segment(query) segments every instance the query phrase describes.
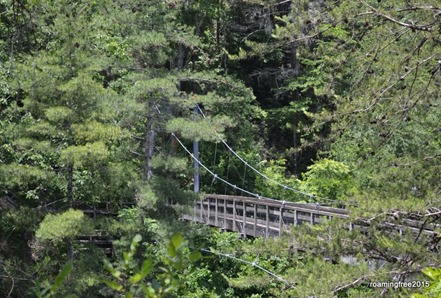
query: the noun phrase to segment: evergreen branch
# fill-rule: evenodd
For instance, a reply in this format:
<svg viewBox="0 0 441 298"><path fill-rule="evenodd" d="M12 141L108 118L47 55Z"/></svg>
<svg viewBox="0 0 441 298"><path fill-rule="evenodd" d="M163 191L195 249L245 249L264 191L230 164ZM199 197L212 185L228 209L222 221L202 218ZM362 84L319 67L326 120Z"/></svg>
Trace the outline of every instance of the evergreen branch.
<svg viewBox="0 0 441 298"><path fill-rule="evenodd" d="M366 1L360 0L362 1L360 2L369 7L373 11L364 13L365 14L372 14L378 16L380 16L394 23L407 28L414 30L425 31L430 32L434 31L431 25L418 25L406 23L393 18L392 17L381 12L377 9L365 2Z"/></svg>
<svg viewBox="0 0 441 298"><path fill-rule="evenodd" d="M356 286L367 279L373 276L372 274L368 274L370 275L365 275L360 277L356 279L352 282L348 284L335 288L332 292L335 294L344 290L346 290L355 286Z"/></svg>
<svg viewBox="0 0 441 298"><path fill-rule="evenodd" d="M420 66L428 61L432 59L437 55L435 54L417 63L417 65L408 70L408 71L397 80L382 90L377 96L377 97L374 102L370 104L367 108L361 110L357 110L353 111L353 113L366 112L370 111L374 106L380 102L382 98L381 96L383 95L391 89L401 81L403 80L408 76Z"/></svg>
<svg viewBox="0 0 441 298"><path fill-rule="evenodd" d="M381 45L381 47L376 50L374 55L370 62L366 68L362 75L353 85L353 87L358 86L366 77L368 75L369 71L374 63L378 59L378 55L384 50L388 47L395 42L396 38L400 38L401 37L409 31L411 29L402 29L402 30L397 37L394 37L391 41L387 42L387 38ZM371 50L364 55L369 56L370 56L374 49Z"/></svg>
<svg viewBox="0 0 441 298"><path fill-rule="evenodd" d="M12 297L11 295L15 287L15 281L14 277L10 274L5 265L2 264L2 268L3 267L5 272L7 275L7 276L11 281L11 287L8 293L7 298Z"/></svg>
<svg viewBox="0 0 441 298"><path fill-rule="evenodd" d="M129 152L138 156L144 156L144 155L137 152L133 150L129 150Z"/></svg>
<svg viewBox="0 0 441 298"><path fill-rule="evenodd" d="M411 105L407 105L399 112L401 112L405 115L407 115L408 111L414 107L415 107L422 97L427 91L436 73L440 68L441 67L437 67L432 73L432 74L422 91L420 91L420 94ZM417 95L418 92L416 92L412 95L413 94L409 94L409 98L407 99L406 104L413 98ZM414 80L415 81L416 79L416 75Z"/></svg>
<svg viewBox="0 0 441 298"><path fill-rule="evenodd" d="M400 8L392 11L397 12L410 11L425 10L429 10L438 12L437 14L441 13L441 9L432 5L428 5L430 6L410 6L406 8Z"/></svg>

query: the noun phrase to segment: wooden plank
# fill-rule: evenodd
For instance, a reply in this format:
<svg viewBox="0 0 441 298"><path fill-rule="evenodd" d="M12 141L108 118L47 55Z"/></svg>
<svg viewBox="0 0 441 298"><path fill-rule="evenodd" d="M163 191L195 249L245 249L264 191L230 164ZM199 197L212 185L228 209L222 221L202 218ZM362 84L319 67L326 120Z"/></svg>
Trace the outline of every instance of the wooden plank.
<svg viewBox="0 0 441 298"><path fill-rule="evenodd" d="M315 208L311 207L306 207L308 208L302 207L297 207L293 208L289 207L283 209L288 210L292 210L292 211L296 210L302 212L308 213L309 214L312 212L323 215L329 215L333 217L345 218L349 217L346 215L338 213L334 213ZM280 209L280 204L274 205L276 204L262 204L258 203L257 205L260 207L265 208L268 206L273 207L277 209ZM275 210L271 210L269 214L279 215L279 211ZM242 210L242 206L238 205L236 208L240 210ZM265 212L265 209L258 208L262 211L258 211L259 213L261 212ZM232 207L231 203L230 205L229 203L228 207ZM245 201L248 203L253 203L251 202Z"/></svg>
<svg viewBox="0 0 441 298"><path fill-rule="evenodd" d="M282 234L283 228L283 207L280 208L279 224L279 236L283 235Z"/></svg>
<svg viewBox="0 0 441 298"><path fill-rule="evenodd" d="M307 210L317 210L321 212L329 212L334 214L347 215L349 210L344 209L325 206L317 206L316 204L306 203L302 203L286 202L274 200L267 198L261 198L259 199L252 197L234 196L209 194L204 197L216 198L214 197L221 198L234 199L240 201L245 201L248 203L263 205L267 205L271 207L277 207L279 208L283 206L287 209L295 209L299 208Z"/></svg>
<svg viewBox="0 0 441 298"><path fill-rule="evenodd" d="M210 219L211 209L211 200L209 197L208 201L207 212L208 220Z"/></svg>
<svg viewBox="0 0 441 298"><path fill-rule="evenodd" d="M218 226L218 219L219 215L218 208L218 200L219 199L215 198L215 225Z"/></svg>
<svg viewBox="0 0 441 298"><path fill-rule="evenodd" d="M224 220L223 225L225 229L227 224L226 220L227 208L227 204L226 199L223 199L224 213Z"/></svg>
<svg viewBox="0 0 441 298"><path fill-rule="evenodd" d="M253 229L253 234L255 238L257 234L256 235L257 221L257 206L255 203L253 207L254 214Z"/></svg>
<svg viewBox="0 0 441 298"><path fill-rule="evenodd" d="M233 200L233 231L236 231L237 230L236 225L236 200Z"/></svg>
<svg viewBox="0 0 441 298"><path fill-rule="evenodd" d="M266 209L266 218L265 216L266 224L265 234L266 236L264 237L268 238L269 234L269 207L267 204Z"/></svg>
<svg viewBox="0 0 441 298"><path fill-rule="evenodd" d="M219 216L223 216L223 221L222 226L229 226L228 220L231 224L231 229L238 231L238 223L243 223L243 231L252 230L245 233L256 236L260 234L259 228L262 224L266 237L276 229L279 235L283 229L283 224L292 222L294 226L306 221L312 224L317 224L334 217L343 218L347 218L348 214L347 210L329 207L318 206L310 204L287 203L271 200L237 196L215 195L207 195L205 201L197 201L194 207L194 215L200 212L198 221L195 215L189 217L183 216L183 218L216 226L220 226ZM430 224L426 225L421 221L416 220L404 219L404 225L387 222L383 224L383 228L392 230L402 233L407 229L414 233L419 233L423 226L422 232L426 234L436 234L433 230L440 226L439 224ZM347 229L352 230L355 228L359 229L363 232L367 232L368 226L361 223L358 224L350 223ZM215 204L214 208L215 214L213 220L211 209L213 199ZM223 212L219 213L219 201L223 201ZM203 213L206 205L208 216L204 221ZM229 217L228 213L228 208L233 210L233 218ZM237 219L237 212L243 212L241 220ZM253 217L248 217L246 212L253 214ZM278 223L276 217L280 217ZM248 229L249 225L253 227ZM242 204L238 204L239 200Z"/></svg>
<svg viewBox="0 0 441 298"><path fill-rule="evenodd" d="M199 209L200 207L200 222L203 222L203 202L200 202Z"/></svg>
<svg viewBox="0 0 441 298"><path fill-rule="evenodd" d="M242 232L245 236L246 226L247 219L246 214L246 202L243 202L243 221Z"/></svg>

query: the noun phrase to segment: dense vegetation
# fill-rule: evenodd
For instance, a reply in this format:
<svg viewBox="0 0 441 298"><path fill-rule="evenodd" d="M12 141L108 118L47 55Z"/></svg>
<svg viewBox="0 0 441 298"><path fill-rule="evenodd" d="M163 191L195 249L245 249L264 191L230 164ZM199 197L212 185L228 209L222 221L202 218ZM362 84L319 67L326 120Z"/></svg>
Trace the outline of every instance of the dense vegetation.
<svg viewBox="0 0 441 298"><path fill-rule="evenodd" d="M439 297L441 290L440 234L441 214L441 7L438 0L343 1L219 0L162 1L108 0L0 0L0 296L5 297L116 297L271 297ZM304 225L277 239L239 239L237 235L178 221L179 214L194 202L192 160L177 140L189 148L194 140L199 141L201 161L219 176L242 188L270 198L290 201L324 203L350 209L352 218L370 225L367 233L346 230L347 222L337 220L315 227ZM400 223L418 219L426 225L437 225L434 235L391 232L380 225L385 221ZM243 194L201 169L201 193ZM407 280L429 281L431 288L372 288L368 283ZM77 241L83 236L98 234L113 241L114 255L110 258L96 245ZM225 139L237 153L271 179L299 190L292 193L250 170L220 142ZM110 206L115 216L87 216L83 210ZM353 256L357 265L347 265L340 256Z"/></svg>

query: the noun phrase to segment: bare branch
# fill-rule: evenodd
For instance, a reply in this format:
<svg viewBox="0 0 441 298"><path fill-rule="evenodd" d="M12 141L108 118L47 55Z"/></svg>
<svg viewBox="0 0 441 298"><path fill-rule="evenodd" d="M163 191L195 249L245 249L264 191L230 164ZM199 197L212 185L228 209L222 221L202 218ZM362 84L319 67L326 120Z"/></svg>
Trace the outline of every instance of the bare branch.
<svg viewBox="0 0 441 298"><path fill-rule="evenodd" d="M430 32L434 31L431 25L419 25L406 23L395 19L390 16L380 12L380 11L376 9L364 1L362 0L360 2L372 9L372 12L367 12L363 14L372 14L378 16L380 16L394 23L399 25L413 30L417 30Z"/></svg>
<svg viewBox="0 0 441 298"><path fill-rule="evenodd" d="M373 107L381 101L383 95L392 88L396 85L398 84L398 82L403 80L420 66L430 60L434 58L436 55L434 54L423 60L419 62L415 66L410 69L397 80L382 90L376 97L375 101L372 103L366 108L362 110L357 110L353 111L354 113L363 112L367 112L373 108L371 107Z"/></svg>
<svg viewBox="0 0 441 298"><path fill-rule="evenodd" d="M423 215L426 217L434 216L441 215L441 211L437 211L437 212L430 213Z"/></svg>
<svg viewBox="0 0 441 298"><path fill-rule="evenodd" d="M366 276L362 276L356 279L352 282L348 284L341 286L338 287L333 290L333 292L334 294L341 291L345 290L349 288L351 288L359 284L369 278L373 276L371 275L364 275Z"/></svg>

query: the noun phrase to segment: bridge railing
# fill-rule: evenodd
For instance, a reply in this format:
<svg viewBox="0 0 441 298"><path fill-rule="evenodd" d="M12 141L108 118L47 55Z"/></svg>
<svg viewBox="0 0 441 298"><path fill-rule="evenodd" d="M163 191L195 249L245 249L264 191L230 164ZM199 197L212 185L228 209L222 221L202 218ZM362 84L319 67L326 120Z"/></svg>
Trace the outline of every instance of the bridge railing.
<svg viewBox="0 0 441 298"><path fill-rule="evenodd" d="M303 204L248 197L223 195L206 195L204 200L196 202L192 215L185 215L184 218L190 220L221 228L226 230L237 231L244 235L257 237L261 236L266 237L280 235L292 225L296 226L305 222L312 224L320 223L332 217L346 218L348 215L346 210L336 208L321 206L314 204Z"/></svg>
<svg viewBox="0 0 441 298"><path fill-rule="evenodd" d="M195 203L192 214L186 214L182 218L212 226L219 227L225 230L234 231L238 232L243 235L258 237L278 236L291 227L306 223L313 225L335 218L349 218L349 214L348 210L313 204L305 204L272 200L261 198L225 195L207 194L204 199ZM405 220L403 225L387 222L382 225L386 228L395 230L402 234L407 228L416 233L423 233L434 234L435 226L425 225L422 221L412 220ZM368 224L360 223L348 223L348 229L351 230L355 227L363 232L367 232Z"/></svg>

